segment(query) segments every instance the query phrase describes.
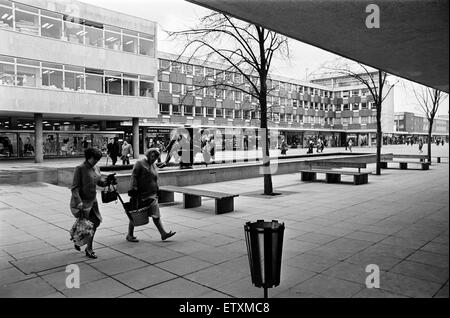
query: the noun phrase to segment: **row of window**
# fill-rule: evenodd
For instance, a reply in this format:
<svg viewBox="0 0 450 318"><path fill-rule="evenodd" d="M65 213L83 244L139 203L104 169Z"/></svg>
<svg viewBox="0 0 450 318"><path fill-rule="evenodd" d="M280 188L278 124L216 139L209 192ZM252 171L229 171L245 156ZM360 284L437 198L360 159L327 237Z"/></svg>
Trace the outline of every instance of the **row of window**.
<svg viewBox="0 0 450 318"><path fill-rule="evenodd" d="M222 118L237 119L259 119L260 114L258 111L246 110L238 110L209 107L172 105L168 104L159 104L159 110L160 114L165 115L195 116L198 117ZM268 119L274 122L291 122L324 124L326 123L331 125L338 124L361 124L376 123L376 116L369 116L337 118L327 118L316 116L296 115L290 114L268 113Z"/></svg>
<svg viewBox="0 0 450 318"><path fill-rule="evenodd" d="M160 70L164 72L172 72L185 74L189 76L203 76L210 80L221 80L226 83L241 84L247 82L243 75L239 73L197 65L187 64L175 61L160 59L159 62ZM276 80L267 80L267 90L277 91L307 93L311 95L323 96L324 97L332 97L332 92L330 91L314 88ZM162 73L162 81L169 82L169 74ZM251 82L257 84L259 83L259 78L254 76L248 76L251 78Z"/></svg>
<svg viewBox="0 0 450 318"><path fill-rule="evenodd" d="M135 74L127 74L116 71L112 71L93 69L77 66L51 63L34 60L9 57L0 55L0 85L9 85L44 88L48 88L61 90L100 93L120 95L150 97L154 97L154 77Z"/></svg>
<svg viewBox="0 0 450 318"><path fill-rule="evenodd" d="M0 0L0 29L7 29L29 34L57 39L74 43L99 47L126 52L154 57L155 56L154 35L137 32L69 16L5 0Z"/></svg>

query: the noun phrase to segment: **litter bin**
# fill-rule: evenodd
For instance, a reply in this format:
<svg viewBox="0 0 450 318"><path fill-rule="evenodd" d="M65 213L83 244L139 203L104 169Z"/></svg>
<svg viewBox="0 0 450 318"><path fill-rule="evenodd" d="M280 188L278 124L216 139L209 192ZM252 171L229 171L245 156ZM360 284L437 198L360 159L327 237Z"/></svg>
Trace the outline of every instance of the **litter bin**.
<svg viewBox="0 0 450 318"><path fill-rule="evenodd" d="M244 225L246 242L252 281L255 286L259 288L264 287L264 298L268 297L267 289L278 286L280 282L282 253L283 237L285 227L284 224L274 220L267 222L258 219L255 223L248 222Z"/></svg>

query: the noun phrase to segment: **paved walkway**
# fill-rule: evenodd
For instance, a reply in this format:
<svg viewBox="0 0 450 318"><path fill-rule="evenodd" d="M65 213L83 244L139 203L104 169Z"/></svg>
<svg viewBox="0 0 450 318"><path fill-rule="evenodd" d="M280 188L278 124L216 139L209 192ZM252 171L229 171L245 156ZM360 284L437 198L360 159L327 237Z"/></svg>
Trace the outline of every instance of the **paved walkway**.
<svg viewBox="0 0 450 318"><path fill-rule="evenodd" d="M243 227L245 222L259 219L283 221L286 225L280 286L269 290L269 297L449 297L449 164L433 164L430 171L384 169L382 176L369 176L369 184L357 186L348 184L302 183L298 174L273 176L274 188L282 195L271 197L262 196L262 178L207 184L194 187L242 194L235 201L235 212L222 215L213 215L214 201L205 199L202 207L183 210L180 196L176 195L177 204L161 207L165 229L178 231L172 239L162 243L153 224L135 228L140 243L125 242L127 219L120 204L99 204L104 220L97 232L94 247L99 258L95 260L87 259L83 253L75 251L69 239L68 231L74 220L68 209L70 192L67 188L41 183L21 185L0 185L0 297L166 297L170 298L233 297L262 297L262 291L251 284ZM81 285L79 289L67 289L66 284L66 264L79 264ZM376 263L380 268L380 289L367 289L365 266Z"/></svg>

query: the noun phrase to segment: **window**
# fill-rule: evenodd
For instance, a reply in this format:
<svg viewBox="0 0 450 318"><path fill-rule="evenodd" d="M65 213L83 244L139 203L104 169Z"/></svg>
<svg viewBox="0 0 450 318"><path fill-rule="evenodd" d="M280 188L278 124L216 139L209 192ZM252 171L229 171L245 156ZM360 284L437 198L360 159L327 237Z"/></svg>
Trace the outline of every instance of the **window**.
<svg viewBox="0 0 450 318"><path fill-rule="evenodd" d="M202 97L204 96L203 89L202 87L196 86L195 87L195 96Z"/></svg>
<svg viewBox="0 0 450 318"><path fill-rule="evenodd" d="M195 115L198 116L203 116L203 109L204 108L197 106L195 108Z"/></svg>
<svg viewBox="0 0 450 318"><path fill-rule="evenodd" d="M84 44L84 37L87 32L84 29L84 25L79 24L79 19L67 16L64 16L64 36L67 41L80 44Z"/></svg>
<svg viewBox="0 0 450 318"><path fill-rule="evenodd" d="M13 28L13 15L11 3L8 1L0 1L0 28Z"/></svg>
<svg viewBox="0 0 450 318"><path fill-rule="evenodd" d="M170 114L170 105L168 104L159 104L160 115L161 114Z"/></svg>
<svg viewBox="0 0 450 318"><path fill-rule="evenodd" d="M164 91L169 92L170 88L170 83L166 82L159 82L160 90L160 91Z"/></svg>
<svg viewBox="0 0 450 318"><path fill-rule="evenodd" d="M17 59L17 86L37 87L37 82L39 78L39 73L40 73L39 69L40 63L37 61L22 59Z"/></svg>
<svg viewBox="0 0 450 318"><path fill-rule="evenodd" d="M172 87L172 93L175 94L181 94L181 84L173 83L171 83Z"/></svg>
<svg viewBox="0 0 450 318"><path fill-rule="evenodd" d="M34 35L39 35L38 9L16 3L15 18L16 31Z"/></svg>
<svg viewBox="0 0 450 318"><path fill-rule="evenodd" d="M123 30L123 51L133 53L137 53L138 45L138 36L137 38L138 33L136 32L127 30Z"/></svg>
<svg viewBox="0 0 450 318"><path fill-rule="evenodd" d="M181 106L179 105L172 105L172 114L177 115L181 115Z"/></svg>
<svg viewBox="0 0 450 318"><path fill-rule="evenodd" d="M210 68L206 68L206 75L209 77L214 77L214 69Z"/></svg>
<svg viewBox="0 0 450 318"><path fill-rule="evenodd" d="M103 93L103 70L91 69L87 68L85 69L85 73L86 79L85 77L86 83L85 81L86 87L86 92L92 92Z"/></svg>
<svg viewBox="0 0 450 318"><path fill-rule="evenodd" d="M154 37L155 36L142 33L139 33L139 54L144 55L150 56L154 56Z"/></svg>
<svg viewBox="0 0 450 318"><path fill-rule="evenodd" d="M103 25L98 23L87 21L85 21L85 44L94 46L103 47Z"/></svg>
<svg viewBox="0 0 450 318"><path fill-rule="evenodd" d="M241 113L242 115L241 110L235 110L234 113L234 118L239 119L241 118Z"/></svg>
<svg viewBox="0 0 450 318"><path fill-rule="evenodd" d="M190 115L190 117L193 113L193 106L184 106L184 115Z"/></svg>
<svg viewBox="0 0 450 318"><path fill-rule="evenodd" d="M251 119L251 111L249 110L244 110L243 117L244 115L244 119L247 119L245 120Z"/></svg>
<svg viewBox="0 0 450 318"><path fill-rule="evenodd" d="M206 116L209 117L213 117L214 115L214 108L212 107L207 107L206 110Z"/></svg>
<svg viewBox="0 0 450 318"><path fill-rule="evenodd" d="M105 26L105 47L110 49L117 50L121 50L121 29L116 27L110 26Z"/></svg>
<svg viewBox="0 0 450 318"><path fill-rule="evenodd" d="M223 99L224 90L222 89L217 88L215 94L216 98L221 99Z"/></svg>
<svg viewBox="0 0 450 318"><path fill-rule="evenodd" d="M226 90L226 99L231 100L235 99L234 98L234 95L232 90Z"/></svg>
<svg viewBox="0 0 450 318"><path fill-rule="evenodd" d="M368 117L367 116L363 116L362 118L361 116L361 124L367 124L368 122Z"/></svg>
<svg viewBox="0 0 450 318"><path fill-rule="evenodd" d="M344 104L343 106L343 110L349 110L349 104Z"/></svg>
<svg viewBox="0 0 450 318"><path fill-rule="evenodd" d="M207 96L214 97L215 95L215 88L213 87L208 87L207 86L206 91Z"/></svg>
<svg viewBox="0 0 450 318"><path fill-rule="evenodd" d="M348 124L349 122L349 117L342 117L342 124Z"/></svg>
<svg viewBox="0 0 450 318"><path fill-rule="evenodd" d="M197 66L194 66L194 69L195 75L199 76L203 76L204 75L203 71L203 67L199 66L195 65Z"/></svg>
<svg viewBox="0 0 450 318"><path fill-rule="evenodd" d="M172 72L174 72L181 73L182 71L182 67L181 63L177 62L172 62Z"/></svg>
<svg viewBox="0 0 450 318"><path fill-rule="evenodd" d="M154 79L153 77L145 76L140 76L139 88L140 94L139 92L139 96L146 97L154 97Z"/></svg>
<svg viewBox="0 0 450 318"><path fill-rule="evenodd" d="M193 75L193 66L189 64L186 64L185 66L186 74L189 75Z"/></svg>
<svg viewBox="0 0 450 318"><path fill-rule="evenodd" d="M105 71L105 83L104 81L105 89L105 93L109 94L122 95L122 77L121 73Z"/></svg>
<svg viewBox="0 0 450 318"><path fill-rule="evenodd" d="M219 118L223 118L223 109L219 108L216 108L216 117Z"/></svg>
<svg viewBox="0 0 450 318"><path fill-rule="evenodd" d="M160 70L163 71L169 71L170 69L170 61L161 59L160 62Z"/></svg>
<svg viewBox="0 0 450 318"><path fill-rule="evenodd" d="M65 73L64 71L65 80L64 89L67 90L73 91L84 90L84 69L80 67L69 66L65 66Z"/></svg>
<svg viewBox="0 0 450 318"><path fill-rule="evenodd" d="M242 99L242 92L240 91L235 91L235 100L237 101L241 101Z"/></svg>
<svg viewBox="0 0 450 318"><path fill-rule="evenodd" d="M41 35L47 37L49 37L57 39L61 39L62 37L62 16L63 15L44 10L41 10Z"/></svg>
<svg viewBox="0 0 450 318"><path fill-rule="evenodd" d="M42 76L41 74L42 81L42 85L50 88L57 89L62 89L63 87L63 78L62 65L50 63L42 63Z"/></svg>
<svg viewBox="0 0 450 318"><path fill-rule="evenodd" d="M234 110L232 109L225 109L225 117L228 118L233 118L234 112Z"/></svg>
<svg viewBox="0 0 450 318"><path fill-rule="evenodd" d="M127 74L123 74L123 95L132 96L138 96L138 77L137 75Z"/></svg>
<svg viewBox="0 0 450 318"><path fill-rule="evenodd" d="M0 85L14 85L15 83L14 58L7 57L3 56L0 56Z"/></svg>
<svg viewBox="0 0 450 318"><path fill-rule="evenodd" d="M367 103L366 102L362 102L361 105L361 109L367 109Z"/></svg>

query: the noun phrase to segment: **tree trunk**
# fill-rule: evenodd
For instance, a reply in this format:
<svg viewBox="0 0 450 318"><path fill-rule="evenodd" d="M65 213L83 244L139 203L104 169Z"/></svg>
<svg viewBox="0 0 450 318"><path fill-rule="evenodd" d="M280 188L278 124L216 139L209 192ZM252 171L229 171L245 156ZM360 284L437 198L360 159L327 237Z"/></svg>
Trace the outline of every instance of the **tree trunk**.
<svg viewBox="0 0 450 318"><path fill-rule="evenodd" d="M428 154L428 162L431 163L431 153L432 135L432 131L433 119L429 119L428 137L428 148L427 146Z"/></svg>
<svg viewBox="0 0 450 318"><path fill-rule="evenodd" d="M263 164L264 182L264 195L272 195L273 191L273 187L272 182L270 170L270 153L269 151L270 147L269 136L269 132L267 128L267 103L265 95L263 95L263 91L268 91L263 89L261 90L261 96L259 100L260 104L261 116L260 120L261 124L263 141L262 139ZM264 81L265 84L265 78Z"/></svg>
<svg viewBox="0 0 450 318"><path fill-rule="evenodd" d="M376 147L377 145L376 158L376 175L380 175L381 173L381 150L383 139L382 141L382 136L381 117L381 105L376 105L377 111L377 116L376 114L377 120L377 142Z"/></svg>

